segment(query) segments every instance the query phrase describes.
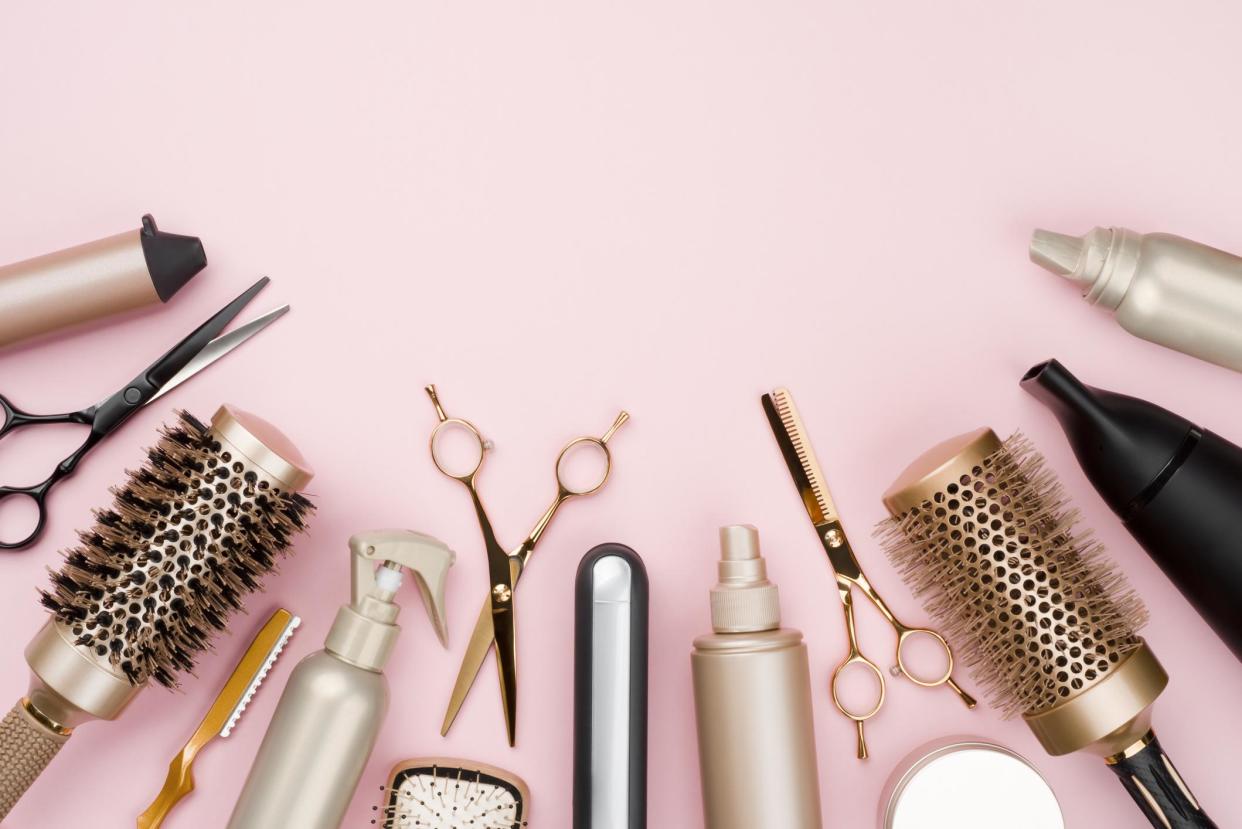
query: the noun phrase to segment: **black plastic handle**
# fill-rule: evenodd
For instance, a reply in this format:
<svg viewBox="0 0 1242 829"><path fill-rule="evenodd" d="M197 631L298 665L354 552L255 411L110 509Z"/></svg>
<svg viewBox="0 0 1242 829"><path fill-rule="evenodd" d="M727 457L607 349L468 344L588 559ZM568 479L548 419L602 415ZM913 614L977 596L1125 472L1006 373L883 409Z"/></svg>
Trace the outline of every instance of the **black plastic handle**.
<svg viewBox="0 0 1242 829"><path fill-rule="evenodd" d="M1163 750L1155 736L1151 735L1150 742L1140 751L1132 756L1110 761L1110 766L1153 827L1160 829L1217 829L1216 824L1208 817Z"/></svg>

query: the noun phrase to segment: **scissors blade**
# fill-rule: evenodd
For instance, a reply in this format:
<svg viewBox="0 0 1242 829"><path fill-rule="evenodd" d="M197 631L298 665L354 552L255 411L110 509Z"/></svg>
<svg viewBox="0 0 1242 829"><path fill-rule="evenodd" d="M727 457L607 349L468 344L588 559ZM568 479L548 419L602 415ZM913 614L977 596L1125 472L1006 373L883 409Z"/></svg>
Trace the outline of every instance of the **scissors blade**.
<svg viewBox="0 0 1242 829"><path fill-rule="evenodd" d="M271 281L267 276L262 278L202 324L146 369L131 385L141 387L143 380L156 391L163 387L202 351L211 341L217 337L242 310Z"/></svg>
<svg viewBox="0 0 1242 829"><path fill-rule="evenodd" d="M463 657L446 712L442 724L441 735L446 736L457 716L491 648L495 637L490 595L483 604ZM519 560L511 558L512 584L516 585L523 571Z"/></svg>
<svg viewBox="0 0 1242 829"><path fill-rule="evenodd" d="M817 459L797 409L788 390L782 388L762 396L762 403L780 450L813 524L819 525L840 520L829 490L826 485Z"/></svg>
<svg viewBox="0 0 1242 829"><path fill-rule="evenodd" d="M780 450L837 578L843 601L849 605L849 584L865 581L860 564L854 554L827 486L800 416L787 389L776 389L769 395L763 395L762 402Z"/></svg>
<svg viewBox="0 0 1242 829"><path fill-rule="evenodd" d="M217 337L210 342L178 372L165 383L159 392L150 399L158 399L222 358L291 310L289 305L284 305L271 311L228 333Z"/></svg>
<svg viewBox="0 0 1242 829"><path fill-rule="evenodd" d="M493 623L496 658L500 689L508 740L511 747L515 746L517 691L515 616L512 599L504 609L493 608Z"/></svg>

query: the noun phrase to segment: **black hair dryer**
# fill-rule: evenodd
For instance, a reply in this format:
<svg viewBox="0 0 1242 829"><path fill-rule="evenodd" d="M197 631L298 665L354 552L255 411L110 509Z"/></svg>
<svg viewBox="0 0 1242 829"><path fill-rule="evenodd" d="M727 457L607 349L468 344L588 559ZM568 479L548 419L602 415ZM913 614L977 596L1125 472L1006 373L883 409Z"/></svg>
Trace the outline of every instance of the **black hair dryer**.
<svg viewBox="0 0 1242 829"><path fill-rule="evenodd" d="M1058 419L1087 477L1136 539L1240 660L1242 659L1242 448L1175 414L1143 400L1086 386L1054 359L1033 367L1023 378L1020 385L1048 407Z"/></svg>

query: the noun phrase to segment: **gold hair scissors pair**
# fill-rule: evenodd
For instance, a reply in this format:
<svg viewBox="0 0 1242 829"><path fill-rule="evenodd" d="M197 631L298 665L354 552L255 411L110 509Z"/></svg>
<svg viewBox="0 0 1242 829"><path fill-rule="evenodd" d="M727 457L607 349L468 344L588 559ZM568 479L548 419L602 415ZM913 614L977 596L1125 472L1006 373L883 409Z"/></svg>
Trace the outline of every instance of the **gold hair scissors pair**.
<svg viewBox="0 0 1242 829"><path fill-rule="evenodd" d="M834 705L857 726L857 756L861 759L868 757L864 734L864 722L879 711L885 700L885 679L879 667L861 653L857 639L854 615L853 588L857 587L878 609L897 634L895 675L902 674L919 686L934 687L947 684L969 708L974 708L977 702L952 679L953 655L947 640L931 629L910 627L900 622L869 582L852 550L799 414L788 391L779 389L762 397L762 404L784 459L833 569L845 616L849 649L846 657L833 672L830 686ZM878 693L873 705L860 713L843 703L838 685L845 671L856 664L873 673L878 681ZM943 674L936 676L919 675L908 666L903 656L904 646L917 637L926 637L943 649L946 663Z"/></svg>
<svg viewBox="0 0 1242 829"><path fill-rule="evenodd" d="M608 431L601 438L579 437L572 440L560 451L555 464L557 491L555 498L523 542L509 553L499 545L477 490L476 483L485 452L493 447L475 426L466 420L448 417L441 405L433 385L425 388L440 419L431 436L430 445L433 462L443 474L463 484L469 491L484 540L489 570L489 591L463 658L442 726L441 735L447 735L490 649L495 645L500 688L509 745L515 745L517 689L514 602L514 588L524 572L537 543L561 505L570 498L595 494L604 486L611 473L611 455L607 443L630 416L623 410ZM591 447L601 452L603 463L597 475L585 482L567 480L566 460L576 449ZM476 444L474 456L458 466L438 451L442 441L453 431L461 433Z"/></svg>

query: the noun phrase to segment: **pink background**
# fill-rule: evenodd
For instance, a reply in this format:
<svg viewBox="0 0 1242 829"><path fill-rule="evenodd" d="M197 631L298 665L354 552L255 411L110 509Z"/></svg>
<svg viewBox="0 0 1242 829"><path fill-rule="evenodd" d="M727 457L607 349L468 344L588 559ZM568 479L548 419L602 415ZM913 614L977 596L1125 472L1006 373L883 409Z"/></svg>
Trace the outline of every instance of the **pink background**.
<svg viewBox="0 0 1242 829"><path fill-rule="evenodd" d="M869 729L872 759L853 760L851 726L830 706L825 683L845 644L827 565L801 511L758 405L759 394L780 383L794 390L865 566L901 614L926 619L869 537L883 490L910 459L944 437L984 424L1033 437L1149 604L1148 638L1173 678L1155 713L1163 742L1221 827L1242 824L1230 749L1242 735L1242 668L1120 527L1083 479L1053 419L1016 386L1028 365L1055 354L1087 382L1157 400L1235 440L1242 377L1135 339L1025 259L1034 225L1081 233L1097 223L1175 232L1241 252L1237 11L1225 3L821 3L799 2L256 3L231 0L188 6L144 2L6 3L0 14L0 261L13 261L126 229L151 210L166 229L202 235L212 266L164 311L0 355L0 389L28 409L57 411L101 398L261 273L275 280L255 310L289 300L295 312L244 349L133 421L55 494L52 528L35 550L2 556L0 677L15 700L26 686L22 648L44 617L34 593L63 549L176 406L207 416L226 400L279 422L317 467L314 532L178 695L150 689L117 723L85 725L5 824L16 827L131 826L265 613L283 603L306 622L231 739L211 745L196 766L199 787L166 826L222 827L292 665L319 646L348 585L345 541L353 531L396 524L436 534L460 552L449 594L451 649L439 648L413 591L405 596L404 633L391 667L392 711L345 825L367 827L385 771L399 759L438 753L501 764L531 784L535 827L568 827L571 768L572 586L577 559L598 541L623 540L644 555L653 581L650 818L653 828L701 825L688 649L706 627L719 524L758 524L788 624L807 631L817 695L816 723L826 825L870 827L887 774L908 750L939 735L973 732L1029 755L1061 797L1070 827L1132 827L1142 821L1108 771L1093 757L1047 758L1023 725L894 680L887 707ZM597 499L569 505L548 534L520 591L520 747L505 747L493 669L488 665L448 740L437 725L485 584L485 562L469 500L431 467L425 443L435 417L421 390L428 381L497 442L481 486L503 544L516 544L551 496L551 458L569 436L602 431L622 406L635 416L615 440L616 477ZM40 439L4 442L0 479L22 484L61 455ZM892 638L869 608L861 614L863 642L884 662Z"/></svg>

